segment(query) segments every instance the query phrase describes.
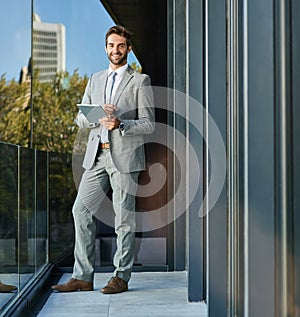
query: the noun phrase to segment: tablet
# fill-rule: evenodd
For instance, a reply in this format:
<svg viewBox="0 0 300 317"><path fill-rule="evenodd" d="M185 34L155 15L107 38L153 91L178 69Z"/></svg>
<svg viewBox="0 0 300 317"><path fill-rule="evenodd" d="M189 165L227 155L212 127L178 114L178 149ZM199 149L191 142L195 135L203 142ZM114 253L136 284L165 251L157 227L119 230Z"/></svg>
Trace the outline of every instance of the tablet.
<svg viewBox="0 0 300 317"><path fill-rule="evenodd" d="M91 104L77 104L77 105L81 111L90 123L98 123L98 120L106 116L106 114L102 106L101 105Z"/></svg>

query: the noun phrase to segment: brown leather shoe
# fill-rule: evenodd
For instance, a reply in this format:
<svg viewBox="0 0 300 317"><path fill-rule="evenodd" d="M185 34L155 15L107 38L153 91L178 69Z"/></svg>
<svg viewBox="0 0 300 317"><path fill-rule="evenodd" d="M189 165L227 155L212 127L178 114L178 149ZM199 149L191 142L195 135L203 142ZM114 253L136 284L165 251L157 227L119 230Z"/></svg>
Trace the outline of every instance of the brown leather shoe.
<svg viewBox="0 0 300 317"><path fill-rule="evenodd" d="M128 291L128 283L126 282L122 279L118 277L112 277L109 281L107 285L101 289L101 292L105 294L114 294L126 291Z"/></svg>
<svg viewBox="0 0 300 317"><path fill-rule="evenodd" d="M0 293L6 293L11 292L17 290L17 287L12 285L5 284L1 282L0 283Z"/></svg>
<svg viewBox="0 0 300 317"><path fill-rule="evenodd" d="M64 284L56 285L52 286L52 288L54 291L65 292L72 292L80 290L81 291L92 291L94 290L92 282L87 282L82 280L78 280L73 278L71 278L68 282Z"/></svg>

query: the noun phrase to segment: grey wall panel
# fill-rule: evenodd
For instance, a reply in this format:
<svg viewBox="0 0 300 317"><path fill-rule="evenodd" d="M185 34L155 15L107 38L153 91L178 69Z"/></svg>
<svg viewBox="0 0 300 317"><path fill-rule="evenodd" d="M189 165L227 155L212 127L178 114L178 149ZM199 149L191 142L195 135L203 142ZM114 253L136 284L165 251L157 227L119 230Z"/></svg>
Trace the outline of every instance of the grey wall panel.
<svg viewBox="0 0 300 317"><path fill-rule="evenodd" d="M197 159L200 166L200 171L201 183L196 194L196 198L191 203L188 215L188 270L188 297L189 301L199 301L205 299L205 292L204 283L205 279L204 264L204 230L203 232L204 221L203 217L199 217L200 206L203 199L203 187L202 182L204 181L203 170L203 139L201 135L189 122L195 118L188 118L188 126L189 140L197 154ZM188 77L188 93L190 97L197 101L197 103L191 101L189 105L189 112L191 116L194 111L193 107L201 107L203 104L203 20L202 16L203 12L203 0L191 0L186 3L188 3L188 63L187 67ZM194 161L189 160L189 173L195 173ZM193 191L192 185L190 180L190 191ZM201 120L204 119L200 117L197 119Z"/></svg>
<svg viewBox="0 0 300 317"><path fill-rule="evenodd" d="M273 11L273 0L254 0L248 2L248 31L249 38L248 45L249 49L248 80L249 111L248 115L249 133L248 137L249 151L249 188L249 302L249 316L255 316L274 317L274 207L274 171L275 167L274 154L274 72Z"/></svg>
<svg viewBox="0 0 300 317"><path fill-rule="evenodd" d="M223 137L225 144L226 140L226 45L226 2L222 0L217 0L211 1L207 0L208 11L206 15L208 29L206 31L208 46L208 55L206 56L207 66L205 70L208 74L208 81L204 84L208 87L207 105L209 113L214 119ZM214 207L208 214L208 238L209 242L208 249L208 270L209 274L208 279L208 308L209 316L227 316L227 216L226 187L225 185L217 204Z"/></svg>
<svg viewBox="0 0 300 317"><path fill-rule="evenodd" d="M186 105L182 101L181 93L177 97L177 92L182 92L183 94L186 90L186 18L185 14L186 6L186 0L180 0L178 1L173 1L174 19L173 31L174 37L174 44L173 48L174 54L174 88L176 92L174 96L174 114L175 112L174 121L174 125L175 129L184 135L186 135L186 122L185 117L175 115L179 113L185 114L186 110ZM180 217L176 218L174 222L174 270L182 270L186 269L186 212ZM184 153L186 149L186 144L175 138L174 143L176 153ZM184 162L180 162L174 161L174 173L175 187L178 183L175 170L185 169ZM186 182L186 175L180 175L180 182ZM175 210L178 203L178 200L175 204ZM174 188L174 192L176 192L176 188Z"/></svg>
<svg viewBox="0 0 300 317"><path fill-rule="evenodd" d="M298 317L300 313L300 229L300 169L299 165L300 159L300 144L299 140L300 136L300 126L299 122L300 116L300 91L299 87L300 69L300 61L299 57L300 47L300 2L297 0L292 0L291 13L292 11L292 44L291 48L292 68L292 106L293 104L292 113L293 123L292 127L293 131L293 184L293 191L294 199L293 203L294 221L294 226L293 230L294 234L294 244L293 248L294 254L291 258L294 262L295 269L293 277L295 289L295 300L293 309L294 315Z"/></svg>

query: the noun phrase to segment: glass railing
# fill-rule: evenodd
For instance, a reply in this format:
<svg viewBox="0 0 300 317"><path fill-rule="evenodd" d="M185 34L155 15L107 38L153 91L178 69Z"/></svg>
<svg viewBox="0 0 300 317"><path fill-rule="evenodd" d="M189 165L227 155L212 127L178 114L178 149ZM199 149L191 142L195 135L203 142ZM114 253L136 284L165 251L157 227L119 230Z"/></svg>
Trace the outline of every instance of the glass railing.
<svg viewBox="0 0 300 317"><path fill-rule="evenodd" d="M42 274L47 265L71 252L73 248L73 225L71 208L76 192L72 174L72 155L56 153L45 152L0 142L0 281L5 284L16 286L18 290L10 292L0 292L0 315L7 305L13 302L36 279Z"/></svg>

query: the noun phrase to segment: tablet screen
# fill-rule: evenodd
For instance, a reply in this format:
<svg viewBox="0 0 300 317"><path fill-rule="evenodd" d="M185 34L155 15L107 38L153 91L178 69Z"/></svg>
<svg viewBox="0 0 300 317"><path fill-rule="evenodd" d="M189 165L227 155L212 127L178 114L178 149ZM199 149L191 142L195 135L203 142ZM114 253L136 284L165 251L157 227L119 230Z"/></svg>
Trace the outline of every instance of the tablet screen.
<svg viewBox="0 0 300 317"><path fill-rule="evenodd" d="M90 123L98 123L98 120L103 117L107 115L106 114L102 106L101 105L89 104L77 104L77 105L81 111Z"/></svg>

